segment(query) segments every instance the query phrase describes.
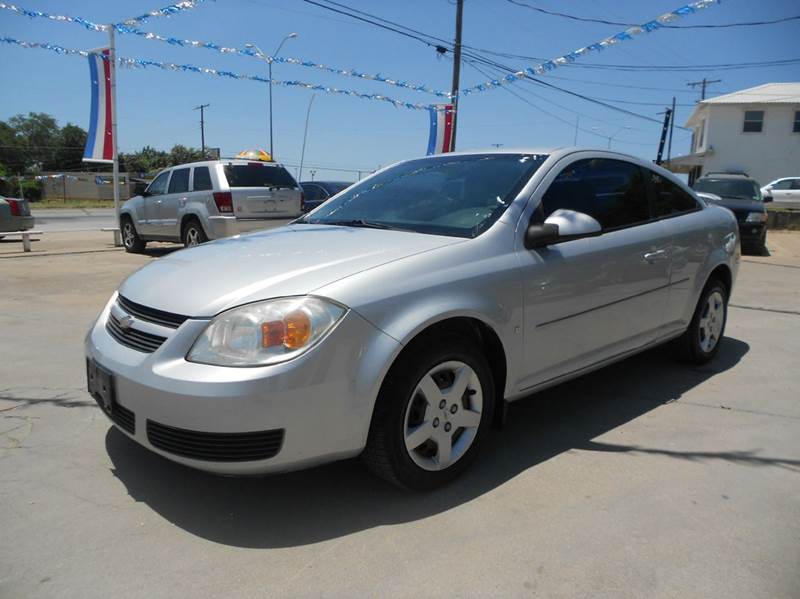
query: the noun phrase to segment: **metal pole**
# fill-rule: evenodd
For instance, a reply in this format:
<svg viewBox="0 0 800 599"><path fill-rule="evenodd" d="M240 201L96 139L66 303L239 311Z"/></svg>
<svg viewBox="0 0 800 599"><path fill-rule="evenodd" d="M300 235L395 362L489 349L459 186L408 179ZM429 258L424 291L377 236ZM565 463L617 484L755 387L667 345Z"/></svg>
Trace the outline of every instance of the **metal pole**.
<svg viewBox="0 0 800 599"><path fill-rule="evenodd" d="M112 173L113 194L116 224L116 230L114 234L114 244L117 248L122 245L120 230L121 229L120 214L120 203L118 179L119 179L119 167L117 133L116 77L115 29L113 24L108 25L109 37L109 56L111 101L112 139L113 164Z"/></svg>
<svg viewBox="0 0 800 599"><path fill-rule="evenodd" d="M201 140L201 151L204 159L206 155L205 150L204 127L204 108L209 107L211 104L202 104L194 108L194 110L200 110Z"/></svg>
<svg viewBox="0 0 800 599"><path fill-rule="evenodd" d="M273 85L272 81L273 77L272 72L272 65L273 61L271 57L268 62L269 74L269 128L270 148L269 152L274 161L273 131L273 106L272 91Z"/></svg>
<svg viewBox="0 0 800 599"><path fill-rule="evenodd" d="M316 94L312 94L307 110L307 115L306 115L304 135L301 156L298 179L302 181L302 174L306 144L308 128L310 113L314 98Z"/></svg>
<svg viewBox="0 0 800 599"><path fill-rule="evenodd" d="M455 151L456 147L456 138L458 114L458 99L461 59L462 20L463 10L463 0L457 0L456 25L456 30L454 50L454 58L453 73L451 93L451 101L453 105L452 128L450 151Z"/></svg>
<svg viewBox="0 0 800 599"><path fill-rule="evenodd" d="M577 146L578 136L580 115L576 115L576 121L574 139L574 145Z"/></svg>

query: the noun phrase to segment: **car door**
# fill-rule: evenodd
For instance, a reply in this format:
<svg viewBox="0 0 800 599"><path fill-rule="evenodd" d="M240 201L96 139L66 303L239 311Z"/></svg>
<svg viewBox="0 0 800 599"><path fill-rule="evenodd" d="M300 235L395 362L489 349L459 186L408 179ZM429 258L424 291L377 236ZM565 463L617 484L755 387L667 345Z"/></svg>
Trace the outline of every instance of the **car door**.
<svg viewBox="0 0 800 599"><path fill-rule="evenodd" d="M792 189L793 179L783 179L774 183L769 186L769 192L775 201L784 201L793 199L792 196Z"/></svg>
<svg viewBox="0 0 800 599"><path fill-rule="evenodd" d="M557 175L546 187L533 218L540 223L556 209L565 208L588 214L600 222L603 231L599 235L555 244L533 250L521 250L524 296L524 350L527 376L523 378L523 388L531 388L625 353L652 341L663 322L668 293L670 237L664 224L651 218L644 173L638 165L626 161L603 158L586 158L573 161L560 168Z"/></svg>
<svg viewBox="0 0 800 599"><path fill-rule="evenodd" d="M163 197L159 208L160 228L163 235L178 239L180 238L180 232L178 226L178 215L179 211L185 204L188 198L190 173L191 169L189 167L173 169L169 183L167 193Z"/></svg>
<svg viewBox="0 0 800 599"><path fill-rule="evenodd" d="M696 300L694 295L696 291L695 284L699 271L707 261L707 254L711 250L707 241L708 232L707 225L700 216L701 207L693 196L679 185L653 170L645 168L648 180L648 191L650 195L653 217L660 219L669 232L671 241L670 256L669 289L665 312L663 331L665 335L684 329L689 325L688 319L693 312L689 308Z"/></svg>
<svg viewBox="0 0 800 599"><path fill-rule="evenodd" d="M792 179L792 184L791 188L789 192L789 197L788 199L795 202L800 201L800 178Z"/></svg>
<svg viewBox="0 0 800 599"><path fill-rule="evenodd" d="M150 184L147 188L144 196L142 220L137 223L137 228L141 234L148 235L158 235L160 230L160 217L159 213L161 201L167 190L170 174L170 170L165 170L158 175Z"/></svg>

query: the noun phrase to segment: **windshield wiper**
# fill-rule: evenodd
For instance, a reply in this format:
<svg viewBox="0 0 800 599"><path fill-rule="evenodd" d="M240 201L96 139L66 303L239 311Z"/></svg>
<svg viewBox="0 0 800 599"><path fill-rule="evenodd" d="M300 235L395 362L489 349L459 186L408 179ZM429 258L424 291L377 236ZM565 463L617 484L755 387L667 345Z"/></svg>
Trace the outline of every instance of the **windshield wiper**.
<svg viewBox="0 0 800 599"><path fill-rule="evenodd" d="M398 228L384 223L362 219L350 219L348 220L336 220L311 222L311 224L318 224L338 226L360 227L367 228L391 230L399 230Z"/></svg>

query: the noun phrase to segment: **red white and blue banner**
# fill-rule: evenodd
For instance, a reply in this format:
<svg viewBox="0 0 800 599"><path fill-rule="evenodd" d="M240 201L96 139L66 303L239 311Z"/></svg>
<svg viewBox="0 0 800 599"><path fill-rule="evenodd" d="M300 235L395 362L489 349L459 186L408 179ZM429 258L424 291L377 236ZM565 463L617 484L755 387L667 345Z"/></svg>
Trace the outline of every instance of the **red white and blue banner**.
<svg viewBox="0 0 800 599"><path fill-rule="evenodd" d="M83 161L109 163L113 163L113 137L112 128L113 114L111 88L111 70L113 66L109 58L110 52L108 47L88 54L91 83L91 109L89 129L84 153Z"/></svg>
<svg viewBox="0 0 800 599"><path fill-rule="evenodd" d="M429 107L430 119L430 129L427 155L451 152L452 140L453 110L453 104L440 104Z"/></svg>

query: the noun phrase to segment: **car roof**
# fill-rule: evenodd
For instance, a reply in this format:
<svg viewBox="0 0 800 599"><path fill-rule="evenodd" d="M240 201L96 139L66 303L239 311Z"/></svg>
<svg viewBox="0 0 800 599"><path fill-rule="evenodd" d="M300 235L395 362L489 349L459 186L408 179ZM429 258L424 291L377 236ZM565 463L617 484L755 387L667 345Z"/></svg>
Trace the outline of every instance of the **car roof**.
<svg viewBox="0 0 800 599"><path fill-rule="evenodd" d="M175 168L181 168L201 166L211 166L219 164L228 165L243 165L253 163L258 163L266 166L286 168L281 164L276 162L272 162L253 160L238 158L223 158L216 160L199 161L175 165L165 168L164 170Z"/></svg>
<svg viewBox="0 0 800 599"><path fill-rule="evenodd" d="M349 186L354 184L354 182L348 181L319 180L314 180L312 181L309 180L305 181L301 181L299 185L313 184L325 186L323 185L342 185Z"/></svg>
<svg viewBox="0 0 800 599"><path fill-rule="evenodd" d="M750 180L751 178L747 174L741 173L729 173L722 172L718 173L708 173L700 177L700 179L712 178L719 179L741 179Z"/></svg>

